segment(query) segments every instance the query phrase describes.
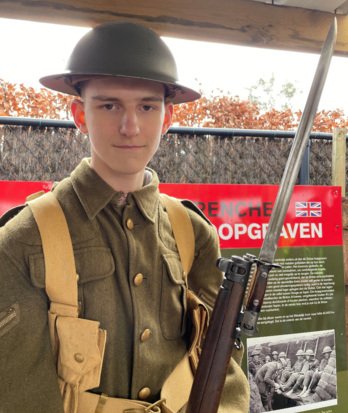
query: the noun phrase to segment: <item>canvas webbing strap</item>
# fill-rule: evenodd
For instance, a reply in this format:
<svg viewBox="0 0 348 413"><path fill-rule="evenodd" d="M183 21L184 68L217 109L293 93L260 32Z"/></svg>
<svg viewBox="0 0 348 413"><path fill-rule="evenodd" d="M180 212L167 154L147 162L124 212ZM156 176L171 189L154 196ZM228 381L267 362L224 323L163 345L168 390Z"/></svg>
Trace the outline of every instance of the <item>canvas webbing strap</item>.
<svg viewBox="0 0 348 413"><path fill-rule="evenodd" d="M55 306L58 313L67 316L78 317L77 278L74 256L71 239L64 213L58 201L53 193L49 192L35 199L28 202L38 226L41 238L44 257L46 291L51 302L51 310Z"/></svg>
<svg viewBox="0 0 348 413"><path fill-rule="evenodd" d="M167 211L178 250L184 273L185 281L187 284L187 277L191 268L194 259L195 239L192 222L187 210L178 199L169 196L165 194L161 194L162 201ZM168 406L175 412L179 411L187 403L192 385L193 379L193 375L187 352L184 357L171 373L165 382L162 388L161 395L166 401Z"/></svg>
<svg viewBox="0 0 348 413"><path fill-rule="evenodd" d="M187 210L178 199L169 196L165 194L161 194L161 196L163 203L166 208L176 242L185 277L186 278L191 268L194 258L195 240L193 228L191 220Z"/></svg>

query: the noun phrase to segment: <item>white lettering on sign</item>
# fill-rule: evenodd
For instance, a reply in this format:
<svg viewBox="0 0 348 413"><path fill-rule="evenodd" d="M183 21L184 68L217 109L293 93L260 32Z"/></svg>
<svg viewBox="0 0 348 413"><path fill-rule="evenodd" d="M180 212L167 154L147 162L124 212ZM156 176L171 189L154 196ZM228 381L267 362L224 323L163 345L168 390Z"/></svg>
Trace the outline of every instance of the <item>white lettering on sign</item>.
<svg viewBox="0 0 348 413"><path fill-rule="evenodd" d="M217 227L217 231L220 238L225 241L232 239L238 240L246 236L248 238L252 240L264 239L267 231L268 224L265 223L261 224L256 223L246 224L240 223L232 224L224 223ZM287 223L283 225L280 237L287 239L293 239L297 238L302 239L308 239L323 238L323 227L322 223L294 223L296 224Z"/></svg>

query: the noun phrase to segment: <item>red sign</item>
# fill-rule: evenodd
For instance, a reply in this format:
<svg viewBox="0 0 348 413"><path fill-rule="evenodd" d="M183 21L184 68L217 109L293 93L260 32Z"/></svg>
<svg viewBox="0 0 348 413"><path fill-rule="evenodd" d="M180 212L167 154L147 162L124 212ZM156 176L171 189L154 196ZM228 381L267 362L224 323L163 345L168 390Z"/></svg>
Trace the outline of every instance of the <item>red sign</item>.
<svg viewBox="0 0 348 413"><path fill-rule="evenodd" d="M205 214L216 227L221 241L221 248L257 248L261 247L272 211L278 190L278 186L272 185L233 185L211 184L161 184L161 190L166 193L181 198L191 199ZM342 245L341 191L339 187L319 186L296 186L289 205L278 246L290 246L294 247L307 246L325 246Z"/></svg>
<svg viewBox="0 0 348 413"><path fill-rule="evenodd" d="M0 181L0 216L8 210L15 206L19 205L24 204L27 196L34 193L44 190L45 191L49 191L54 183L42 181L40 182L22 181Z"/></svg>
<svg viewBox="0 0 348 413"><path fill-rule="evenodd" d="M260 248L265 235L274 204L278 189L275 185L182 184L181 184L160 184L161 191L170 195L191 200L203 211L217 229L220 238L221 248ZM341 191L339 187L323 186L296 186L290 202L280 239L279 246L299 247L304 246L329 246L342 245ZM0 215L12 207L24 203L26 196L41 190L47 191L51 189L53 182L30 182L0 181Z"/></svg>

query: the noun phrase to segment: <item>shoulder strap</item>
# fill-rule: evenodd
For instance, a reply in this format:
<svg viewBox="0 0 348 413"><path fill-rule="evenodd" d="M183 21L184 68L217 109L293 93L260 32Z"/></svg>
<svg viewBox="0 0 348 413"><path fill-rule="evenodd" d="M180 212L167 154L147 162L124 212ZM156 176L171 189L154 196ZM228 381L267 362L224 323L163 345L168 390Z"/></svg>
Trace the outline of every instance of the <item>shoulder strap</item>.
<svg viewBox="0 0 348 413"><path fill-rule="evenodd" d="M187 210L178 199L161 193L161 198L166 209L171 223L174 236L186 278L191 268L194 258L195 238L192 223Z"/></svg>
<svg viewBox="0 0 348 413"><path fill-rule="evenodd" d="M72 243L64 213L58 201L53 193L49 192L35 199L28 202L38 226L41 238L44 257L46 291L51 303L51 311L63 315L67 315L77 317L78 313L77 282L77 277L74 257Z"/></svg>

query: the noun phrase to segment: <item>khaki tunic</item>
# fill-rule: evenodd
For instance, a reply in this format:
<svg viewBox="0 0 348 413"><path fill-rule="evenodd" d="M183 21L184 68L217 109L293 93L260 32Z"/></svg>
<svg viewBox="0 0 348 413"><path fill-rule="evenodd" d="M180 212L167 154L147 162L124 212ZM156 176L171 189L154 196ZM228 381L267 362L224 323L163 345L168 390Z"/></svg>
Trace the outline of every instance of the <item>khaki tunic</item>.
<svg viewBox="0 0 348 413"><path fill-rule="evenodd" d="M160 202L157 175L152 171L152 181L141 189L127 195L126 202L120 205L123 194L112 190L89 166L88 160L84 160L69 177L57 185L54 191L65 213L72 239L79 282L80 317L99 321L102 328L107 330L107 342L100 386L96 391L119 397L138 399L149 392L146 402L158 399L163 382L183 356L187 347L186 304L186 292L181 265L167 214ZM62 413L62 404L58 390L56 374L51 352L47 323L48 300L44 288L44 264L40 237L30 209L26 208L0 230L0 413ZM214 265L219 254L216 234L212 226L197 213L189 210L195 233L195 258L189 277L189 286L208 306L212 306L223 277ZM237 378L231 381L240 394L234 396L229 392L228 399L238 399L241 406L249 396L245 378L237 368Z"/></svg>

